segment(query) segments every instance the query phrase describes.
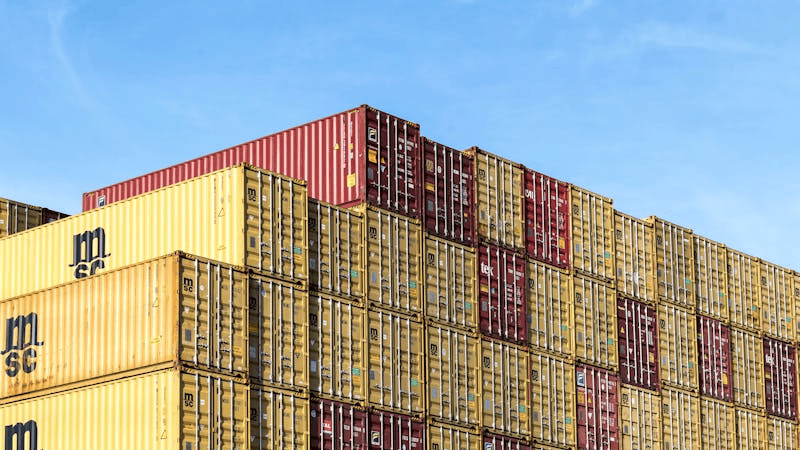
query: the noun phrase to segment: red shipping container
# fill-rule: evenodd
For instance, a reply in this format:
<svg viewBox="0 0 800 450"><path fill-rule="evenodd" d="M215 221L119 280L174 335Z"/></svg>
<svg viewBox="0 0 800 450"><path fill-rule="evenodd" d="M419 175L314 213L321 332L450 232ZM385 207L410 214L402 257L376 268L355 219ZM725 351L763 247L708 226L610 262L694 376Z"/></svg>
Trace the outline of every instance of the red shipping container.
<svg viewBox="0 0 800 450"><path fill-rule="evenodd" d="M527 255L535 259L559 267L568 268L570 259L569 184L525 168L524 181L525 213L526 226L525 235Z"/></svg>
<svg viewBox="0 0 800 450"><path fill-rule="evenodd" d="M513 251L505 248L492 245L482 245L477 248L478 258L478 271L480 314L480 331L486 335L513 342L525 344L527 340L527 307L525 278L526 268L525 258Z"/></svg>
<svg viewBox="0 0 800 450"><path fill-rule="evenodd" d="M697 333L699 358L700 362L700 387L702 395L729 402L733 401L733 381L731 343L731 333L730 328L724 325L719 321L708 317L698 316Z"/></svg>
<svg viewBox="0 0 800 450"><path fill-rule="evenodd" d="M576 369L577 399L577 440L579 449L598 449L619 450L618 400L618 378L616 374L606 370L580 364Z"/></svg>
<svg viewBox="0 0 800 450"><path fill-rule="evenodd" d="M486 433L483 437L483 443L482 450L530 450L532 447L523 441L509 437Z"/></svg>
<svg viewBox="0 0 800 450"><path fill-rule="evenodd" d="M367 412L352 405L326 400L312 400L310 414L311 450L336 450L367 449L367 423L368 417Z"/></svg>
<svg viewBox="0 0 800 450"><path fill-rule="evenodd" d="M424 226L428 233L469 246L474 247L476 238L475 200L474 185L474 162L472 156L423 137L422 149L424 162L423 171Z"/></svg>
<svg viewBox="0 0 800 450"><path fill-rule="evenodd" d="M419 218L420 185L419 162L421 156L419 125L404 120L363 105L356 108L226 149L84 194L82 207L85 211L243 162L268 170L307 181L309 196L336 205L349 206L363 202L414 218Z"/></svg>
<svg viewBox="0 0 800 450"><path fill-rule="evenodd" d="M621 382L653 390L659 390L659 380L657 320L656 310L652 306L619 296L617 304L619 354L619 370Z"/></svg>
<svg viewBox="0 0 800 450"><path fill-rule="evenodd" d="M787 343L771 338L763 337L764 357L765 393L768 414L792 420L797 420L797 392L796 369L796 352L795 347Z"/></svg>
<svg viewBox="0 0 800 450"><path fill-rule="evenodd" d="M377 410L373 410L369 415L369 448L391 450L412 450L416 449L421 450L425 449L425 422L411 417Z"/></svg>

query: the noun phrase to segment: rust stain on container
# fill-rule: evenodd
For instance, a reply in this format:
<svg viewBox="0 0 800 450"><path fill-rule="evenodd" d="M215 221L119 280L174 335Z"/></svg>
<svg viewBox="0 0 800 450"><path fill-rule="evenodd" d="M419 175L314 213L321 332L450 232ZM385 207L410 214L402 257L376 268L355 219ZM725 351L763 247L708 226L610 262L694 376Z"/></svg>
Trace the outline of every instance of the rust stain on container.
<svg viewBox="0 0 800 450"><path fill-rule="evenodd" d="M363 244L365 234L363 214L309 198L308 228L309 238L309 283L311 288L341 297L345 297L361 301L366 292L365 281L366 275L365 271L366 265Z"/></svg>
<svg viewBox="0 0 800 450"><path fill-rule="evenodd" d="M524 347L483 337L482 342L482 405L482 426L492 432L523 438L528 436L530 423L529 378L529 369L528 354Z"/></svg>
<svg viewBox="0 0 800 450"><path fill-rule="evenodd" d="M657 301L656 280L655 276L656 270L654 241L655 237L653 225L641 220L615 210L615 214L616 280L617 291L629 297L649 302Z"/></svg>
<svg viewBox="0 0 800 450"><path fill-rule="evenodd" d="M580 361L616 370L618 366L617 314L616 291L611 285L585 276L577 275L573 277L574 299L575 333L575 357Z"/></svg>
<svg viewBox="0 0 800 450"><path fill-rule="evenodd" d="M481 356L480 339L477 335L434 323L429 323L426 327L426 332L428 352L426 362L428 385L428 399L426 411L427 416L434 419L463 426L474 427L480 425L480 360Z"/></svg>
<svg viewBox="0 0 800 450"><path fill-rule="evenodd" d="M736 404L761 411L765 409L764 388L764 359L762 339L759 335L735 328L731 328L731 354L733 374L733 399Z"/></svg>
<svg viewBox="0 0 800 450"><path fill-rule="evenodd" d="M763 340L764 362L764 383L766 410L768 414L796 421L798 410L797 368L796 349L793 345L764 336Z"/></svg>
<svg viewBox="0 0 800 450"><path fill-rule="evenodd" d="M613 280L615 276L615 267L614 212L611 199L599 195L574 185L570 185L571 225L571 230L573 246L572 253L572 267L584 273L607 280Z"/></svg>
<svg viewBox="0 0 800 450"><path fill-rule="evenodd" d="M759 273L760 275L759 259L735 250L727 248L727 269L729 292L730 320L732 324L754 332L761 332L760 307L761 299Z"/></svg>
<svg viewBox="0 0 800 450"><path fill-rule="evenodd" d="M659 344L656 312L655 307L619 296L617 302L618 337L619 341L619 370L621 382L626 383L653 390L658 390L660 384L659 379L660 375L658 350Z"/></svg>
<svg viewBox="0 0 800 450"><path fill-rule="evenodd" d="M600 448L612 450L618 449L620 441L619 432L619 407L618 403L619 385L618 376L613 372L585 365L578 365L576 369L577 401L577 436L578 448L585 449L595 449Z"/></svg>
<svg viewBox="0 0 800 450"><path fill-rule="evenodd" d="M662 449L662 430L660 396L659 394L649 390L622 384L620 389L621 450L650 449Z"/></svg>
<svg viewBox="0 0 800 450"><path fill-rule="evenodd" d="M309 448L311 439L310 434L310 402L306 394L259 386L250 385L250 416L251 448L268 449L300 449Z"/></svg>
<svg viewBox="0 0 800 450"><path fill-rule="evenodd" d="M686 308L694 309L696 305L695 296L695 279L693 240L693 234L691 230L669 222L654 216L652 216L646 220L654 226L655 235L656 273L658 292L659 298Z"/></svg>
<svg viewBox="0 0 800 450"><path fill-rule="evenodd" d="M694 256L696 272L695 282L698 312L726 323L730 320L727 268L727 251L726 246L701 236L694 234L693 238Z"/></svg>
<svg viewBox="0 0 800 450"><path fill-rule="evenodd" d="M574 338L573 334L574 322L571 280L572 276L569 271L549 266L529 259L527 264L528 270L528 285L527 289L528 305L528 337L530 345L537 349L544 350L569 357L574 356Z"/></svg>
<svg viewBox="0 0 800 450"><path fill-rule="evenodd" d="M362 449L367 447L368 439L368 415L366 411L351 404L319 399L312 399L310 405L310 420L311 450L339 450Z"/></svg>
<svg viewBox="0 0 800 450"><path fill-rule="evenodd" d="M575 386L575 365L557 358L544 354L533 352L530 356L531 416L532 422L531 435L534 440L545 443L570 447L576 445L575 434L575 422L576 416L574 400L576 395Z"/></svg>
<svg viewBox="0 0 800 450"><path fill-rule="evenodd" d="M425 317L445 324L457 326L472 330L477 330L478 324L478 311L476 285L476 254L474 248L466 247L446 240L428 236L425 240L424 260L425 264L425 278L424 289L426 302Z"/></svg>
<svg viewBox="0 0 800 450"><path fill-rule="evenodd" d="M475 246L476 240L474 162L472 156L423 137L422 149L424 162L423 171L424 226L426 231L430 234L468 246Z"/></svg>
<svg viewBox="0 0 800 450"><path fill-rule="evenodd" d="M676 306L667 303L663 303L658 305L659 339L659 354L661 358L660 364L662 385L665 384L682 389L688 390L696 393L699 387L698 376L697 338L696 318L692 313Z"/></svg>
<svg viewBox="0 0 800 450"><path fill-rule="evenodd" d="M569 188L568 184L529 169L525 169L524 178L525 217L526 221L525 235L527 256L536 260L561 268L569 268L570 261L571 235L570 231Z"/></svg>
<svg viewBox="0 0 800 450"><path fill-rule="evenodd" d="M701 423L700 428L702 439L702 448L707 449L728 450L732 450L740 448L735 444L736 425L735 409L728 403L701 397L700 404L700 415Z"/></svg>
<svg viewBox="0 0 800 450"><path fill-rule="evenodd" d="M795 340L795 326L792 321L795 311L793 288L793 274L791 270L761 260L759 264L759 276L761 300L761 328L764 333L775 338L790 342Z"/></svg>
<svg viewBox="0 0 800 450"><path fill-rule="evenodd" d="M707 396L727 402L733 402L733 381L731 347L731 329L718 321L704 316L697 316L697 341L699 361L700 391L701 395Z"/></svg>
<svg viewBox="0 0 800 450"><path fill-rule="evenodd" d="M665 449L702 449L700 423L701 425L700 400L696 394L677 389L665 388L661 390L662 413L662 436Z"/></svg>
<svg viewBox="0 0 800 450"><path fill-rule="evenodd" d="M491 245L486 246L480 245L477 250L478 276L478 297L480 305L479 317L480 321L479 328L483 334L521 344L527 342L527 307L525 273L526 269L526 261L524 257L517 253L507 249Z"/></svg>
<svg viewBox="0 0 800 450"><path fill-rule="evenodd" d="M736 425L736 440L737 448L742 449L762 449L767 447L767 432L766 427L767 423L766 416L761 412L754 411L750 409L735 407Z"/></svg>

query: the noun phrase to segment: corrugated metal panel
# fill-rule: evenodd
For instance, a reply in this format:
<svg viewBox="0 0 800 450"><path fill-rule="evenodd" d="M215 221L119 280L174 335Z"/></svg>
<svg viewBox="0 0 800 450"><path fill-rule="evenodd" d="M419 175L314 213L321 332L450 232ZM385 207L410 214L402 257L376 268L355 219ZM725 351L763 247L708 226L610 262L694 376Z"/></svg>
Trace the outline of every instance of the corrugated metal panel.
<svg viewBox="0 0 800 450"><path fill-rule="evenodd" d="M653 225L615 210L615 239L616 257L615 261L617 270L616 279L616 285L617 291L630 297L650 302L657 300L658 296L656 289L655 275L656 271L654 241L655 237Z"/></svg>
<svg viewBox="0 0 800 450"><path fill-rule="evenodd" d="M532 450L533 448L527 442L505 436L486 433L484 433L483 440L483 450ZM537 449L540 447L534 447Z"/></svg>
<svg viewBox="0 0 800 450"><path fill-rule="evenodd" d="M143 375L52 394L0 406L0 423L5 425L5 447L11 449L47 449L70 450L103 449L138 450L143 448L161 450L213 448L223 450L238 450L250 445L250 434L247 426L249 403L246 384L206 373L163 370Z"/></svg>
<svg viewBox="0 0 800 450"><path fill-rule="evenodd" d="M727 248L727 269L729 293L730 318L732 324L757 332L761 331L760 295L759 260L736 250Z"/></svg>
<svg viewBox="0 0 800 450"><path fill-rule="evenodd" d="M733 380L731 350L731 329L718 321L704 316L697 316L697 340L699 361L700 391L701 395L707 396L728 402L733 402Z"/></svg>
<svg viewBox="0 0 800 450"><path fill-rule="evenodd" d="M249 300L250 304L249 319L250 377L256 384L276 385L286 389L307 389L309 385L308 321L309 313L308 293L290 284L284 283L262 276L251 274Z"/></svg>
<svg viewBox="0 0 800 450"><path fill-rule="evenodd" d="M764 360L762 340L759 336L736 328L731 328L731 352L733 379L733 399L736 404L763 411L765 407L764 388Z"/></svg>
<svg viewBox="0 0 800 450"><path fill-rule="evenodd" d="M528 283L527 296L529 300L528 307L528 333L529 343L535 348L544 350L571 357L574 355L573 312L572 289L571 285L572 277L569 271L559 269L537 262L528 260Z"/></svg>
<svg viewBox="0 0 800 450"><path fill-rule="evenodd" d="M426 370L428 377L428 401L426 411L427 416L439 420L474 427L480 425L480 351L480 338L476 335L433 323L426 325L427 344L428 348Z"/></svg>
<svg viewBox="0 0 800 450"><path fill-rule="evenodd" d="M482 450L481 436L472 429L454 426L454 425L440 423L433 420L428 420L427 425L427 440L429 449L444 450Z"/></svg>
<svg viewBox="0 0 800 450"><path fill-rule="evenodd" d="M662 385L664 384L695 392L699 389L697 365L698 361L697 354L697 333L695 316L689 312L670 304L664 303L658 305L659 339L659 353L661 360L660 364Z"/></svg>
<svg viewBox="0 0 800 450"><path fill-rule="evenodd" d="M38 226L43 223L42 208L40 207L29 205L11 200L0 198L0 238Z"/></svg>
<svg viewBox="0 0 800 450"><path fill-rule="evenodd" d="M727 323L730 318L727 272L727 253L725 245L695 234L693 238L694 256L696 272L696 283L697 311L708 316Z"/></svg>
<svg viewBox="0 0 800 450"><path fill-rule="evenodd" d="M390 450L421 450L425 449L425 422L421 420L416 419L406 416L378 410L373 410L369 415L369 448L373 449Z"/></svg>
<svg viewBox="0 0 800 450"><path fill-rule="evenodd" d="M571 224L573 248L572 255L572 267L585 273L608 280L613 280L615 276L614 254L615 250L614 231L614 212L611 199L599 195L574 185L570 185Z"/></svg>
<svg viewBox="0 0 800 450"><path fill-rule="evenodd" d="M622 382L654 390L658 390L660 384L659 380L660 376L658 350L659 345L656 312L655 307L622 297L617 300L618 335L619 343L619 368L620 378Z"/></svg>
<svg viewBox="0 0 800 450"><path fill-rule="evenodd" d="M575 337L575 355L578 360L592 364L614 369L618 367L617 323L616 292L612 286L594 279L577 275L573 277L574 295Z"/></svg>
<svg viewBox="0 0 800 450"><path fill-rule="evenodd" d="M797 420L798 402L796 355L796 348L790 344L770 338L763 337L765 393L766 410L768 414L793 420Z"/></svg>
<svg viewBox="0 0 800 450"><path fill-rule="evenodd" d="M500 341L483 338L482 343L482 382L483 418L482 425L491 431L525 438L529 433L529 413L530 409L529 394L529 371L528 354L523 347Z"/></svg>
<svg viewBox="0 0 800 450"><path fill-rule="evenodd" d="M144 367L170 362L247 377L247 277L244 271L206 260L178 253L40 292L0 302L0 317L6 318L6 341L3 351L5 377L0 385L0 396L7 402L8 397L90 380Z"/></svg>
<svg viewBox="0 0 800 450"><path fill-rule="evenodd" d="M261 171L243 165L224 170L104 208L70 217L11 236L0 240L0 298L9 298L160 256L178 249L228 264L252 267L272 276L299 281L307 281L307 213L306 188L301 182Z"/></svg>
<svg viewBox="0 0 800 450"><path fill-rule="evenodd" d="M424 199L424 226L428 233L469 246L474 246L476 242L474 162L472 156L422 137L422 148L424 163L423 171L424 183L423 195Z"/></svg>
<svg viewBox="0 0 800 450"><path fill-rule="evenodd" d="M736 431L736 422L734 409L729 403L725 403L701 397L700 404L700 420L701 424L700 428L702 439L702 448L707 449L730 450L738 449L734 438Z"/></svg>
<svg viewBox="0 0 800 450"><path fill-rule="evenodd" d="M647 221L654 225L655 237L656 266L658 293L660 298L684 307L694 309L696 305L695 296L695 278L693 240L693 234L691 230L669 222L652 215Z"/></svg>
<svg viewBox="0 0 800 450"><path fill-rule="evenodd" d="M525 231L527 256L542 262L563 268L569 268L571 241L570 237L569 208L569 185L563 182L529 169L525 169L525 183L524 190L526 227Z"/></svg>
<svg viewBox="0 0 800 450"><path fill-rule="evenodd" d="M577 436L578 448L585 449L604 449L615 450L619 448L619 417L618 396L619 390L617 374L605 370L579 364L576 369L577 401Z"/></svg>
<svg viewBox="0 0 800 450"><path fill-rule="evenodd" d="M694 449L701 449L700 410L700 401L697 395L681 390L669 388L665 388L661 390L662 412L662 436L665 449L673 450Z"/></svg>
<svg viewBox="0 0 800 450"><path fill-rule="evenodd" d="M530 415L532 419L531 436L536 441L550 444L561 445L570 447L575 445L575 421L576 417L575 406L575 365L565 361L546 355L533 352L530 357L531 410Z"/></svg>
<svg viewBox="0 0 800 450"><path fill-rule="evenodd" d="M366 449L368 440L368 415L366 411L349 404L325 400L311 399L310 418L311 450L337 450Z"/></svg>
<svg viewBox="0 0 800 450"><path fill-rule="evenodd" d="M795 341L795 327L792 322L795 311L793 291L793 276L792 271L762 260L759 265L762 322L761 323L762 331L768 335L786 341Z"/></svg>
<svg viewBox="0 0 800 450"><path fill-rule="evenodd" d="M307 396L288 391L251 385L250 390L250 429L252 441L250 447L262 450L308 449L311 441L310 430L310 403Z"/></svg>
<svg viewBox="0 0 800 450"><path fill-rule="evenodd" d="M735 407L736 423L736 440L737 448L745 450L760 450L766 448L767 444L766 417L763 413L757 412L748 409Z"/></svg>
<svg viewBox="0 0 800 450"><path fill-rule="evenodd" d="M794 320L796 329L795 330L796 341L800 341L797 337L800 337L800 272L795 271L792 276L793 280L793 286L792 290L793 294L794 310L795 311Z"/></svg>
<svg viewBox="0 0 800 450"><path fill-rule="evenodd" d="M366 390L367 382L365 375L367 369L365 312L364 308L340 298L318 293L312 291L309 296L309 353L310 391L314 394L344 401L363 404L367 398Z"/></svg>
<svg viewBox="0 0 800 450"><path fill-rule="evenodd" d="M523 190L523 169L521 165L495 155L476 147L472 147L464 152L473 157L475 162L476 210L479 237L487 242L525 252L525 239L523 230L525 225Z"/></svg>
<svg viewBox="0 0 800 450"><path fill-rule="evenodd" d="M370 405L381 409L402 412L412 415L423 414L425 409L426 374L424 370L424 328L422 323L406 316L383 310L369 310L367 314L368 345L367 350L369 361L369 389L368 400Z"/></svg>
<svg viewBox="0 0 800 450"><path fill-rule="evenodd" d="M366 291L365 281L366 267L363 244L365 234L363 215L354 211L338 207L309 198L308 230L309 234L309 283L311 288L341 297L346 297L362 301Z"/></svg>
<svg viewBox="0 0 800 450"><path fill-rule="evenodd" d="M798 426L796 423L773 417L766 418L767 426L767 450L794 450L800 447L800 440L798 440Z"/></svg>
<svg viewBox="0 0 800 450"><path fill-rule="evenodd" d="M478 314L476 284L476 258L475 249L456 244L446 240L433 237L426 237L424 254L425 268L425 282L424 289L426 301L425 317L444 323L462 327L472 330L476 330L478 325Z"/></svg>
<svg viewBox="0 0 800 450"><path fill-rule="evenodd" d="M504 248L491 245L486 246L480 245L477 250L478 276L478 295L480 306L480 330L483 334L521 344L527 342L527 307L525 273L526 269L526 259L517 253Z"/></svg>
<svg viewBox="0 0 800 450"><path fill-rule="evenodd" d="M621 449L626 450L653 449L662 449L662 431L660 395L648 390L622 384L620 388L620 414L621 436Z"/></svg>

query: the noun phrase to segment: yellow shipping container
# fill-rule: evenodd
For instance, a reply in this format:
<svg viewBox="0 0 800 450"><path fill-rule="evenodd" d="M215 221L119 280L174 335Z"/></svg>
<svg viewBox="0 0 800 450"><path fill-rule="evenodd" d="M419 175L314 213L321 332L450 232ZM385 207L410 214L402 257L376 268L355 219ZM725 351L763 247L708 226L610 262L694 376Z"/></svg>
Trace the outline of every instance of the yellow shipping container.
<svg viewBox="0 0 800 450"><path fill-rule="evenodd" d="M694 243L694 256L696 272L696 283L697 311L705 315L727 323L730 318L727 273L727 254L725 245L697 235L693 235Z"/></svg>
<svg viewBox="0 0 800 450"><path fill-rule="evenodd" d="M662 412L662 436L664 444L664 449L674 450L693 449L703 448L701 443L700 416L700 401L697 395L686 391L668 388L662 388L661 392Z"/></svg>
<svg viewBox="0 0 800 450"><path fill-rule="evenodd" d="M202 370L211 370L247 377L247 275L241 270L177 252L171 255L20 297L0 302L0 317L6 318L6 341L3 351L5 377L0 388L0 397L7 403L9 397L91 380L114 375L121 377L123 372L164 363L194 366Z"/></svg>
<svg viewBox="0 0 800 450"><path fill-rule="evenodd" d="M767 416L767 450L795 450L800 448L800 441L798 441L798 427L795 422L770 416Z"/></svg>
<svg viewBox="0 0 800 450"><path fill-rule="evenodd" d="M616 291L611 285L591 278L578 275L573 276L574 298L575 342L575 357L582 362L615 370L618 366L617 319L617 310Z"/></svg>
<svg viewBox="0 0 800 450"><path fill-rule="evenodd" d="M476 256L475 249L431 236L426 236L424 257L425 265L425 293L426 303L425 314L427 318L436 320L440 322L473 330L478 327L478 315L476 285Z"/></svg>
<svg viewBox="0 0 800 450"><path fill-rule="evenodd" d="M291 389L307 389L309 385L308 306L308 293L295 285L278 281L261 275L250 274L249 340L250 372L251 380L258 384L275 385Z"/></svg>
<svg viewBox="0 0 800 450"><path fill-rule="evenodd" d="M700 404L700 412L701 430L703 449L734 450L739 448L735 441L736 427L735 409L728 403L722 402L706 397L701 397Z"/></svg>
<svg viewBox="0 0 800 450"><path fill-rule="evenodd" d="M434 323L427 323L426 328L428 350L426 364L428 379L428 402L426 412L427 416L441 421L474 428L480 424L480 339L477 335Z"/></svg>
<svg viewBox="0 0 800 450"><path fill-rule="evenodd" d="M363 405L366 400L366 382L364 375L367 368L365 309L361 306L336 297L311 291L309 298L309 349L310 391L318 396Z"/></svg>
<svg viewBox="0 0 800 450"><path fill-rule="evenodd" d="M660 395L652 391L628 385L620 385L620 406L621 450L656 449L662 449L662 431Z"/></svg>
<svg viewBox="0 0 800 450"><path fill-rule="evenodd" d="M474 147L464 152L473 156L475 163L475 175L476 211L478 228L477 233L480 238L495 244L524 251L525 247L525 238L524 233L525 223L524 218L523 175L524 171L521 165L495 155L479 148Z"/></svg>
<svg viewBox="0 0 800 450"><path fill-rule="evenodd" d="M249 409L248 390L246 384L209 373L169 369L32 398L0 406L0 419L5 426L5 447L11 449L84 450L89 449L150 450L201 449L240 450L251 446L250 435L247 425Z"/></svg>
<svg viewBox="0 0 800 450"><path fill-rule="evenodd" d="M699 389L698 379L697 327L696 316L690 312L671 304L661 302L658 306L657 314L659 326L658 334L659 340L660 372L662 384L668 385L695 392Z"/></svg>
<svg viewBox="0 0 800 450"><path fill-rule="evenodd" d="M574 319L571 281L572 277L569 271L557 268L529 259L527 264L528 270L528 338L531 345L536 348L552 352L569 357L574 356L573 319Z"/></svg>
<svg viewBox="0 0 800 450"><path fill-rule="evenodd" d="M616 279L616 285L617 291L631 298L651 302L657 300L658 296L656 289L655 273L656 272L653 225L615 210L615 239L616 257L615 262L617 270Z"/></svg>
<svg viewBox="0 0 800 450"><path fill-rule="evenodd" d="M615 276L614 254L615 250L614 232L615 224L612 200L576 186L570 184L570 195L572 212L571 216L573 248L572 255L572 267L582 272L607 280L613 280Z"/></svg>
<svg viewBox="0 0 800 450"><path fill-rule="evenodd" d="M764 378L764 366L763 343L760 336L737 328L732 327L730 340L733 380L733 396L735 404L763 411L765 407Z"/></svg>
<svg viewBox="0 0 800 450"><path fill-rule="evenodd" d="M759 259L729 248L726 250L727 258L730 318L732 324L755 332L761 332L760 307L760 300Z"/></svg>
<svg viewBox="0 0 800 450"><path fill-rule="evenodd" d="M524 347L497 340L483 338L481 346L482 350L482 393L483 405L482 414L483 418L482 425L490 431L516 437L526 438L529 433L529 413L530 409L529 394L529 373L528 354Z"/></svg>
<svg viewBox="0 0 800 450"><path fill-rule="evenodd" d="M38 226L42 224L42 208L2 198L0 198L0 238Z"/></svg>
<svg viewBox="0 0 800 450"><path fill-rule="evenodd" d="M265 450L310 449L310 402L307 395L300 395L296 392L286 391L267 387L252 385L250 389L250 432L252 440L249 447L240 447L245 448Z"/></svg>
<svg viewBox="0 0 800 450"><path fill-rule="evenodd" d="M792 291L793 295L792 300L794 303L794 307L795 315L794 313L795 333L796 341L800 343L800 272L793 271L792 276L793 283L792 287Z"/></svg>
<svg viewBox="0 0 800 450"><path fill-rule="evenodd" d="M761 317L761 328L764 333L772 337L791 342L795 341L795 326L793 322L793 317L795 313L795 308L793 290L793 271L762 260L759 265Z"/></svg>
<svg viewBox="0 0 800 450"><path fill-rule="evenodd" d="M368 347L367 352L369 363L369 386L368 401L370 406L414 416L422 415L425 410L425 384L427 377L424 371L424 337L423 324L407 316L379 309L372 309L367 312Z"/></svg>
<svg viewBox="0 0 800 450"><path fill-rule="evenodd" d="M365 260L363 244L364 234L364 221L363 214L309 198L308 226L309 240L309 283L311 288L337 296L361 300L366 293L365 286Z"/></svg>
<svg viewBox="0 0 800 450"><path fill-rule="evenodd" d="M445 450L480 450L483 448L481 435L477 433L474 429L455 426L455 425L442 423L429 419L427 423L427 435L428 449Z"/></svg>
<svg viewBox="0 0 800 450"><path fill-rule="evenodd" d="M669 222L655 216L651 216L646 221L654 225L655 237L656 271L658 294L660 298L683 307L692 309L696 308L695 293L695 279L693 240L693 234L691 230Z"/></svg>
<svg viewBox="0 0 800 450"><path fill-rule="evenodd" d="M756 412L749 409L735 407L736 423L736 448L744 450L761 450L765 448L767 444L766 417L763 413Z"/></svg>
<svg viewBox="0 0 800 450"><path fill-rule="evenodd" d="M570 447L576 445L575 426L576 417L575 406L576 391L575 372L575 365L548 355L532 352L530 358L531 410L530 414L532 422L531 431L531 437L539 442Z"/></svg>

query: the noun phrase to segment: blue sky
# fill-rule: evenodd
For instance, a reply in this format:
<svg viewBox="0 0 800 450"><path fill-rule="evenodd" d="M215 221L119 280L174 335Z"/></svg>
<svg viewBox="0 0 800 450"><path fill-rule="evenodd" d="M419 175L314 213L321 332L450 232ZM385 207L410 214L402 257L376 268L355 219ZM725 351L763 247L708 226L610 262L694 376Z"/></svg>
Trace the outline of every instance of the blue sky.
<svg viewBox="0 0 800 450"><path fill-rule="evenodd" d="M800 1L780 1L516 1L452 0L361 2L129 2L0 0L0 196L72 213L79 213L81 193L365 103L420 124L425 136L459 149L476 145L550 175L613 198L615 208L638 217L658 215L739 250L800 271L800 247L795 236L800 217L797 144L800 140Z"/></svg>

